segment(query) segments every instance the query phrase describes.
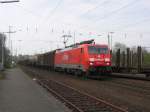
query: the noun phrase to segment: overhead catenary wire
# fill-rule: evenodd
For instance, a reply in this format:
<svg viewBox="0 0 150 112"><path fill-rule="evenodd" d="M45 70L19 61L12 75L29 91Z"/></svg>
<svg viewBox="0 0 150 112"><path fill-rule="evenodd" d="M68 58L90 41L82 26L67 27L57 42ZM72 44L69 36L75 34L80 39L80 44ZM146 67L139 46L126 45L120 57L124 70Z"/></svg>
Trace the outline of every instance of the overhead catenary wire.
<svg viewBox="0 0 150 112"><path fill-rule="evenodd" d="M93 8L92 12L94 10ZM56 11L55 9L54 13ZM90 11L89 10L89 12L90 12ZM111 16L111 15L110 14L110 16ZM135 22L135 24L136 24L136 23ZM132 25L131 24L131 26L132 26Z"/></svg>
<svg viewBox="0 0 150 112"><path fill-rule="evenodd" d="M46 20L50 19L50 17L52 17L57 9L61 4L63 1L64 0L59 0L55 7L54 6L53 11L52 9L45 20L48 21Z"/></svg>
<svg viewBox="0 0 150 112"><path fill-rule="evenodd" d="M141 0L134 0L121 7L106 14L102 17L97 19L95 22L99 22L99 21L107 18L123 10L124 9L125 9L133 5L135 5L135 3L136 3Z"/></svg>
<svg viewBox="0 0 150 112"><path fill-rule="evenodd" d="M44 17L35 12L24 7L20 5L16 4L14 5L21 9L25 12L30 14L38 18L39 20L39 17Z"/></svg>
<svg viewBox="0 0 150 112"><path fill-rule="evenodd" d="M62 41L58 41L48 40L41 40L35 39L37 40L13 40L15 41L19 41L19 42L23 41L27 41L38 42L55 42L53 43L57 42L55 43L59 42L63 42Z"/></svg>
<svg viewBox="0 0 150 112"><path fill-rule="evenodd" d="M10 3L21 2L18 0L14 0L8 1L4 0L6 1L0 1L0 3Z"/></svg>
<svg viewBox="0 0 150 112"><path fill-rule="evenodd" d="M98 3L99 4L95 6L95 7L88 10L79 16L83 16L86 15L95 10L106 3L107 2L110 0L105 0L105 1Z"/></svg>
<svg viewBox="0 0 150 112"><path fill-rule="evenodd" d="M58 2L55 7L51 10L47 17L43 19L41 23L38 23L40 24L36 26L37 31L39 27L40 29L45 21L46 22L49 18L53 16L57 9L63 1L64 0L58 0ZM33 35L34 36L37 32L34 32ZM47 22L47 24L48 24L48 23Z"/></svg>
<svg viewBox="0 0 150 112"><path fill-rule="evenodd" d="M135 22L127 25L123 27L121 27L121 26L116 29L116 30L121 29L125 29L129 27L134 27L138 25L143 23L148 22L150 21L150 18L146 18L140 21Z"/></svg>
<svg viewBox="0 0 150 112"><path fill-rule="evenodd" d="M122 11L122 10L134 5L136 4L134 3L136 3L141 0L134 0L130 2L125 5L123 5L123 6L112 11L108 13L107 13L103 16L99 18L94 21L96 23L100 22L102 20L107 19L107 18L112 16L113 15L114 15L119 12ZM84 28L89 26L87 25L83 25L85 26L81 26L80 28Z"/></svg>

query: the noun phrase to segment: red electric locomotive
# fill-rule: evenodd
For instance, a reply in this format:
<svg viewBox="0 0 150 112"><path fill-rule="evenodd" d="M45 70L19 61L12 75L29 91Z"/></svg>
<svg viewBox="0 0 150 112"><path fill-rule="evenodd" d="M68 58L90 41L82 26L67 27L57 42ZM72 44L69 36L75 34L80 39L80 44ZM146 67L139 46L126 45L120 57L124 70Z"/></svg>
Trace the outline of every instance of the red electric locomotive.
<svg viewBox="0 0 150 112"><path fill-rule="evenodd" d="M73 45L70 46L60 50L56 50L55 57L54 65L56 70L63 70L69 72L73 72L78 74L83 72L87 74L86 75L94 74L97 75L104 73L110 73L111 71L111 56L110 51L107 45L99 45L94 43L94 40L89 40L91 41L86 41Z"/></svg>

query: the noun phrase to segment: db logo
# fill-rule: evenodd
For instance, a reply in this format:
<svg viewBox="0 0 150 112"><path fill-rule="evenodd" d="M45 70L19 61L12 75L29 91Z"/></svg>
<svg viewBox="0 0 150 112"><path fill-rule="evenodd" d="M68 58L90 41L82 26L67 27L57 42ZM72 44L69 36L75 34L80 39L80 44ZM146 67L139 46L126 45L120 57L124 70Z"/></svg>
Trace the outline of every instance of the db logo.
<svg viewBox="0 0 150 112"><path fill-rule="evenodd" d="M69 59L69 56L65 54L63 56L63 60L65 60L65 61Z"/></svg>
<svg viewBox="0 0 150 112"><path fill-rule="evenodd" d="M102 56L98 55L98 59L99 58Z"/></svg>

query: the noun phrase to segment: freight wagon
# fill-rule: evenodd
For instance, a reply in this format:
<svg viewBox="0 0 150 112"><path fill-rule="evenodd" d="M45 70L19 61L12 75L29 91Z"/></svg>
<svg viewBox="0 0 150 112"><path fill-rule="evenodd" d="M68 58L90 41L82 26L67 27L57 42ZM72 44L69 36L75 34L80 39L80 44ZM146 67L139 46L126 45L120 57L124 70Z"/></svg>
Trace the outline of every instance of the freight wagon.
<svg viewBox="0 0 150 112"><path fill-rule="evenodd" d="M39 54L37 57L37 64L38 66L46 69L50 69L50 70L54 69L54 62L55 54L56 50L52 51L42 54Z"/></svg>

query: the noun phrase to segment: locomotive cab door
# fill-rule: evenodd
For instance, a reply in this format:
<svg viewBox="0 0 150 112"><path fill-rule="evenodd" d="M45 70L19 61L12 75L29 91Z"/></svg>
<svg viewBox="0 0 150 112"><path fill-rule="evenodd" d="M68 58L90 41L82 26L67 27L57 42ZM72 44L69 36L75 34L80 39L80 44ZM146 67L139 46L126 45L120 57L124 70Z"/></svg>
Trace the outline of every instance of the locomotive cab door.
<svg viewBox="0 0 150 112"><path fill-rule="evenodd" d="M83 64L84 54L84 49L83 48L79 49L81 50L80 53L80 69L83 69L83 65L82 67Z"/></svg>

